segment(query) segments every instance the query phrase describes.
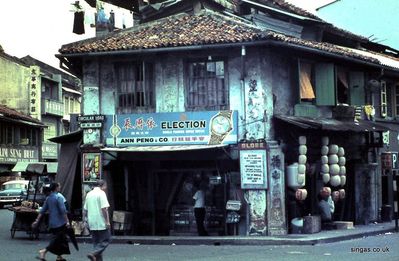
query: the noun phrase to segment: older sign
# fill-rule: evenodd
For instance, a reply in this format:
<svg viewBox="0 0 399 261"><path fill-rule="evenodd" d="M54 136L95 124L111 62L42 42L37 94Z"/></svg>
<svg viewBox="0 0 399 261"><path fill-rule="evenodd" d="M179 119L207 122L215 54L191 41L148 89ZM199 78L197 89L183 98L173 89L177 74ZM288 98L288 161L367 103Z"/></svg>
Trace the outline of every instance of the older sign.
<svg viewBox="0 0 399 261"><path fill-rule="evenodd" d="M240 153L240 164L241 180L241 184L242 188L247 189L267 189L267 183L266 152L266 147L264 143L260 142L252 142L248 143L239 143Z"/></svg>
<svg viewBox="0 0 399 261"><path fill-rule="evenodd" d="M14 163L23 161L32 162L37 162L38 160L38 150L37 148L31 149L16 147L4 147L0 146L0 163Z"/></svg>

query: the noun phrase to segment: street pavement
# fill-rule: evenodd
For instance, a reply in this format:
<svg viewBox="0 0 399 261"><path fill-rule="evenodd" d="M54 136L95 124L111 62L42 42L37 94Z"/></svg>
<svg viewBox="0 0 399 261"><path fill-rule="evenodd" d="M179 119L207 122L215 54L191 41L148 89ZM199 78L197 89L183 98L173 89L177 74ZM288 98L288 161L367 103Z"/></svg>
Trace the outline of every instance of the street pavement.
<svg viewBox="0 0 399 261"><path fill-rule="evenodd" d="M251 245L247 244L228 244L213 239L193 244L180 244L183 242L162 241L162 244L154 244L159 238L150 244L143 244L133 239L114 237L114 244L111 244L104 254L104 260L120 261L131 260L150 261L154 260L169 261L187 261L191 260L200 261L248 261L271 260L354 260L374 260L395 261L399 260L399 233L383 232L378 234L366 235L356 239L342 238L346 240L335 240L330 243L323 241L313 241L327 237L320 235L310 235L313 240L303 244L288 244L283 240L268 244L250 241ZM46 246L48 242L47 234L40 234L39 240L30 240L28 235L24 232L16 232L14 240L10 235L10 228L12 223L13 213L3 208L0 212L0 261L23 261L34 260L38 250ZM80 251L76 251L71 245L71 255L64 257L68 260L87 260L86 255L92 247L88 240L81 240ZM292 235L293 239L297 238L302 239L307 235ZM47 260L56 260L54 255L48 254Z"/></svg>

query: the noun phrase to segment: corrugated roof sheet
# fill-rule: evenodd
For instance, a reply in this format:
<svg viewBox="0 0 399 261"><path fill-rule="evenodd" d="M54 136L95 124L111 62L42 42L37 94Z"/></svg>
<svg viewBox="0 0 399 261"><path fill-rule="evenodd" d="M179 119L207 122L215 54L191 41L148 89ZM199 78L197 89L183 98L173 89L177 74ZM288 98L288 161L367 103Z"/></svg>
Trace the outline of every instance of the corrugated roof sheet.
<svg viewBox="0 0 399 261"><path fill-rule="evenodd" d="M378 60L380 64L384 65L385 66L397 69L399 69L399 59L386 55L373 52L369 51L362 50L349 48L344 47L340 47L346 49L364 56L372 58Z"/></svg>
<svg viewBox="0 0 399 261"><path fill-rule="evenodd" d="M294 116L282 115L274 115L274 117L285 122L292 124L305 129L311 129L331 131L338 131L361 132L382 132L386 131L391 130L388 126L370 121L363 120L353 121L344 121L328 118L314 118Z"/></svg>

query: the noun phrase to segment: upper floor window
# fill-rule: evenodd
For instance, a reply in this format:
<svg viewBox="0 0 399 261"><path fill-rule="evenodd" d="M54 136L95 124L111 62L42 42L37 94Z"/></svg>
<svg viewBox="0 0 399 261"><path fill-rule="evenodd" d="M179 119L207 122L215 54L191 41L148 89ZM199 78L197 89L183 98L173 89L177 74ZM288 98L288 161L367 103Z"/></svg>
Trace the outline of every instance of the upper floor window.
<svg viewBox="0 0 399 261"><path fill-rule="evenodd" d="M187 65L187 73L186 94L187 92L186 103L187 110L221 110L228 109L229 105L229 94L226 82L225 81L225 64L223 60L208 60L204 61L199 61L189 62Z"/></svg>
<svg viewBox="0 0 399 261"><path fill-rule="evenodd" d="M66 115L76 113L80 113L80 104L79 100L73 97L68 96L64 96L64 114Z"/></svg>
<svg viewBox="0 0 399 261"><path fill-rule="evenodd" d="M338 104L361 105L365 105L364 72L352 71L347 68L336 66L331 63L318 63L299 60L298 65L299 81L299 94L301 102L310 102L316 105L327 106L334 106Z"/></svg>
<svg viewBox="0 0 399 261"><path fill-rule="evenodd" d="M42 78L43 92L43 97L44 99L59 100L59 91L58 82L53 81L45 78Z"/></svg>
<svg viewBox="0 0 399 261"><path fill-rule="evenodd" d="M14 127L12 125L2 122L0 125L0 144L14 144L15 135L14 131Z"/></svg>
<svg viewBox="0 0 399 261"><path fill-rule="evenodd" d="M312 101L316 98L314 88L313 64L306 62L299 62L299 71L300 97L301 101Z"/></svg>
<svg viewBox="0 0 399 261"><path fill-rule="evenodd" d="M36 129L25 127L20 127L20 136L19 143L20 145L24 145L37 146L38 144L38 132Z"/></svg>
<svg viewBox="0 0 399 261"><path fill-rule="evenodd" d="M153 79L154 77L153 64L145 62L127 62L125 63L120 63L116 64L115 68L117 80L117 95L118 99L117 108L118 113L128 113L141 108L151 108L155 107L154 96L154 83Z"/></svg>
<svg viewBox="0 0 399 261"><path fill-rule="evenodd" d="M381 91L380 95L381 117L385 118L387 117L391 118L398 117L399 115L399 83L395 83L383 81L381 81L381 87L380 85Z"/></svg>

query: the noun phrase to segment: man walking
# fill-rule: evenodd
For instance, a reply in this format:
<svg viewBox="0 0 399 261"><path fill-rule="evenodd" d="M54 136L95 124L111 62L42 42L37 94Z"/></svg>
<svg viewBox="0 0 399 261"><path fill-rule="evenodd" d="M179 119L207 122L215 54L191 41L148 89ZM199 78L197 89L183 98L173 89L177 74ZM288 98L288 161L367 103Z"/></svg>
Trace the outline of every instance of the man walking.
<svg viewBox="0 0 399 261"><path fill-rule="evenodd" d="M92 236L93 244L94 251L86 256L93 261L102 261L102 254L109 244L111 240L110 223L109 215L108 210L109 206L110 206L105 192L107 187L106 181L102 180L98 180L93 190L88 193L84 204L83 213L83 220L87 222Z"/></svg>

